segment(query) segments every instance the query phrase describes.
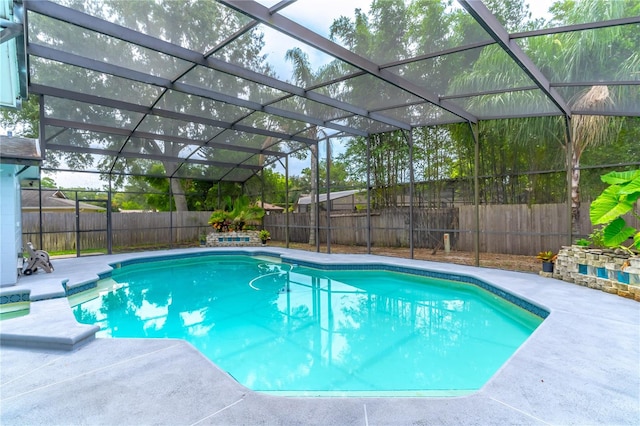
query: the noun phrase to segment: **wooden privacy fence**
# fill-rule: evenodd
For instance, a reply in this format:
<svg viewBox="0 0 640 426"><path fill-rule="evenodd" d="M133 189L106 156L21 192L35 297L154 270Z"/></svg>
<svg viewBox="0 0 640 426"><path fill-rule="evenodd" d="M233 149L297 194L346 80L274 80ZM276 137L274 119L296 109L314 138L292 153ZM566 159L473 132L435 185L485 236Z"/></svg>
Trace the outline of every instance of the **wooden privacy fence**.
<svg viewBox="0 0 640 426"><path fill-rule="evenodd" d="M544 204L540 205L480 205L480 252L534 255L543 250L557 251L562 246L568 244L568 214L566 204ZM449 233L452 249L462 251L474 251L475 207L470 205L447 209L414 209L414 248L433 248L442 242L445 233ZM372 213L371 222L371 243L375 246L409 247L409 211L405 208ZM336 244L367 245L367 223L366 214L353 214L343 215L333 214L331 218L331 242ZM290 241L303 243L309 240L309 216L305 213L289 214L289 224L295 224L295 229L290 227ZM275 240L284 241L285 215L272 215L265 217L264 224ZM580 210L579 235L574 235L574 239L586 237L593 232L589 217L589 203L583 203ZM326 212L320 212L320 243L326 243ZM625 218L628 225L640 230L640 221L628 214Z"/></svg>
<svg viewBox="0 0 640 426"><path fill-rule="evenodd" d="M543 250L551 250L555 252L563 245L568 244L568 216L566 204L543 204L541 205L482 205L479 209L479 214L481 231L480 238L480 252L505 253L525 255L534 255ZM475 221L475 206L463 206L459 208L460 232L457 249L473 252ZM588 222L588 208L581 216L586 217Z"/></svg>
<svg viewBox="0 0 640 426"><path fill-rule="evenodd" d="M207 223L212 212L142 212L140 213L112 213L111 218L113 247L129 247L151 245L185 244L197 241L200 232L208 232L212 229ZM42 248L48 251L68 251L77 249L76 235L78 230L75 213L42 212ZM107 250L107 217L105 212L99 213L79 213L79 233L81 250ZM23 244L30 241L39 246L40 218L39 213L22 213Z"/></svg>
<svg viewBox="0 0 640 426"><path fill-rule="evenodd" d="M534 255L543 250L556 251L567 243L568 218L566 204L548 204L544 205L484 205L480 207L480 252ZM207 222L212 212L145 212L141 213L112 213L112 246L116 248L194 244L201 232L213 232ZM414 209L414 248L432 248L442 243L445 232L450 235L452 249L462 251L474 251L475 207L462 206L455 208L429 209ZM375 247L409 247L409 208L400 208L373 212L371 216L371 242ZM57 213L43 212L42 217L42 249L50 251L76 250L76 217L74 213ZM365 213L342 214L334 213L331 217L331 243L336 244L367 246L367 218ZM107 213L81 213L79 233L81 250L107 250ZM289 213L289 238L291 242L305 243L309 241L309 213ZM264 217L264 228L270 231L272 240L285 242L286 214L272 213ZM23 242L32 241L39 249L39 213L22 213ZM592 231L588 215L589 207L585 202L581 209L580 235L573 238L588 236ZM319 240L324 245L327 240L327 223L326 212L321 212ZM631 227L640 228L639 221L629 216L626 221Z"/></svg>
<svg viewBox="0 0 640 426"><path fill-rule="evenodd" d="M309 213L289 213L288 216L289 242L308 242L310 233L309 231L310 217ZM273 213L264 216L263 223L263 227L269 231L271 235L271 239L277 241L286 241L286 236L287 222L286 214L282 213Z"/></svg>
<svg viewBox="0 0 640 426"><path fill-rule="evenodd" d="M505 253L527 255L534 255L541 251L550 250L556 252L564 245L575 242L577 238L587 238L594 230L589 218L590 203L582 203L580 209L579 234L573 236L573 241L568 240L569 215L566 204L505 205L484 205L479 207L481 232L480 239L480 252ZM471 206L462 206L460 210L460 237L458 243L458 250L473 251L473 232L475 220L475 208ZM628 225L640 230L640 221L629 214L624 217Z"/></svg>
<svg viewBox="0 0 640 426"><path fill-rule="evenodd" d="M414 243L416 247L427 247L431 248L443 240L444 234L457 224L457 209L453 208L445 209L414 209ZM371 232L372 244L378 246L409 246L409 208L403 209L390 209L372 213L371 220ZM331 242L336 244L353 245L359 245L363 246L367 244L367 217L365 213L354 213L344 214L332 214L330 219L331 233ZM289 238L291 242L304 243L309 241L309 213L289 213ZM274 214L264 217L264 227L270 231L273 240L285 241L286 218L285 214ZM327 223L326 212L321 212L319 224L320 225L319 240L322 244L327 242Z"/></svg>

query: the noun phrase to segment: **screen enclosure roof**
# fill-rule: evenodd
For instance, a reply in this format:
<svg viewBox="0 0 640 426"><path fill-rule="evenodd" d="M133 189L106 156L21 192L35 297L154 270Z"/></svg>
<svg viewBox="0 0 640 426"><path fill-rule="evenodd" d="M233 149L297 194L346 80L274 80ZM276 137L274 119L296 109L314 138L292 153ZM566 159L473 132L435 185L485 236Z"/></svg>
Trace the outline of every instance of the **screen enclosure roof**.
<svg viewBox="0 0 640 426"><path fill-rule="evenodd" d="M328 135L365 136L400 129L508 118L582 114L640 116L640 45L640 16L623 16L630 8L616 8L613 1L597 19L557 22L530 0L531 19L521 28L514 28L481 1L426 2L432 12L398 12L398 1L378 1L389 8L367 15L371 1L261 0L122 1L24 0L13 5L24 8L26 49L29 61L29 92L41 96L41 136L46 152L43 168L91 171L111 175L151 175L210 180L244 182L266 166L287 155L307 148ZM580 93L605 85L614 101L592 108L573 102ZM636 35L623 50L610 41L614 30ZM608 52L605 68L588 66L596 52ZM375 30L363 35L358 29L363 22ZM439 20L424 18L437 13ZM571 60L563 51L571 50Z"/></svg>

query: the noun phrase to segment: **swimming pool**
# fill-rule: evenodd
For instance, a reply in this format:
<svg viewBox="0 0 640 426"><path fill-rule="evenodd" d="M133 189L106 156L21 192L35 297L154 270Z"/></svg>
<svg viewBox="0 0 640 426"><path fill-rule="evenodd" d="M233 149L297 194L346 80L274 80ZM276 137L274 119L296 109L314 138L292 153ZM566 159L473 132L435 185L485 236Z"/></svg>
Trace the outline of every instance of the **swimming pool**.
<svg viewBox="0 0 640 426"><path fill-rule="evenodd" d="M387 271L358 269L358 265L348 266L349 270L321 270L259 257L214 255L131 264L117 269L92 292L82 293L85 301L72 308L79 322L101 325L100 337L145 337L186 339L239 382L253 390L288 395L459 395L473 392L481 388L542 321L541 317L473 284Z"/></svg>

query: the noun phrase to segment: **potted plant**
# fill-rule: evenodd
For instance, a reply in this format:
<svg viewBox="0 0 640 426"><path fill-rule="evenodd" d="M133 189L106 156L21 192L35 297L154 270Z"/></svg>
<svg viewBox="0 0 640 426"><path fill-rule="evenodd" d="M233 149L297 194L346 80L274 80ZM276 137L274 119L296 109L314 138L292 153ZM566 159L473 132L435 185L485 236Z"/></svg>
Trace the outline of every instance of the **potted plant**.
<svg viewBox="0 0 640 426"><path fill-rule="evenodd" d="M201 232L199 235L199 243L201 247L205 247L206 245L206 241L207 235L205 232Z"/></svg>
<svg viewBox="0 0 640 426"><path fill-rule="evenodd" d="M270 238L270 232L264 229L260 231L258 235L262 243L262 245L266 245L267 242Z"/></svg>
<svg viewBox="0 0 640 426"><path fill-rule="evenodd" d="M542 261L542 268L543 272L553 273L554 263L556 256L552 251L540 251L536 257L538 259Z"/></svg>

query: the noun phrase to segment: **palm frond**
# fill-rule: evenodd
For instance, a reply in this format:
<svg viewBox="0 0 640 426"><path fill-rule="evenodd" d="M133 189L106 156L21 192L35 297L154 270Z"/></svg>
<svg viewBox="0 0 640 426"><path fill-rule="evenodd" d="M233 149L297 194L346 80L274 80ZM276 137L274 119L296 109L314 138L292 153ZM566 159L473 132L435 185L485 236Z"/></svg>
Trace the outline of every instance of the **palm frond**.
<svg viewBox="0 0 640 426"><path fill-rule="evenodd" d="M584 115L576 114L571 118L573 147L578 159L586 149L591 146L595 146L599 144L605 143L614 136L614 127L610 126L610 118L602 115ZM607 106L613 103L607 86L593 86L579 94L571 104L574 111L600 111L605 110Z"/></svg>

